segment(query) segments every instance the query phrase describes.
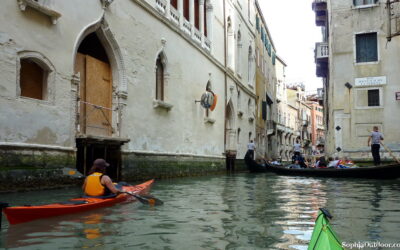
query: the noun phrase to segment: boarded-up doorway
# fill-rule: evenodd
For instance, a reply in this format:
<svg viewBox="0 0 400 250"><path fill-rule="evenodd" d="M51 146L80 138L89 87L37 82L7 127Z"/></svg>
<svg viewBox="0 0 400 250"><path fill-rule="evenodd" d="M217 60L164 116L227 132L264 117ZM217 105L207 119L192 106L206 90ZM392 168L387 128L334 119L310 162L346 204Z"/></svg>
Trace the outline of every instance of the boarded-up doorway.
<svg viewBox="0 0 400 250"><path fill-rule="evenodd" d="M80 72L80 118L79 122L80 126L80 131L82 134L98 136L112 136L112 87L111 70L110 65L89 55L84 55L78 52L76 59L76 72Z"/></svg>
<svg viewBox="0 0 400 250"><path fill-rule="evenodd" d="M76 54L75 65L75 73L80 73L79 100L79 114L76 143L77 149L77 170L85 174L89 172L94 160L98 158L103 158L112 165L107 170L107 174L116 181L120 176L121 154L121 146L123 143L117 138L113 138L112 111L113 84L112 77L112 72L109 59L105 50L101 42L96 33L90 33L81 43Z"/></svg>

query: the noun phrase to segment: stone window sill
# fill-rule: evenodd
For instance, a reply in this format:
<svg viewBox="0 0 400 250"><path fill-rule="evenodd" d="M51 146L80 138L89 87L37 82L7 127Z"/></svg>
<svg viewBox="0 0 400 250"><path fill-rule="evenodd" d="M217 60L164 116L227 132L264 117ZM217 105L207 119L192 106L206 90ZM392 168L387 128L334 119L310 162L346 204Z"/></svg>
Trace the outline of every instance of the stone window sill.
<svg viewBox="0 0 400 250"><path fill-rule="evenodd" d="M204 118L204 123L214 124L216 121L215 119L207 117Z"/></svg>
<svg viewBox="0 0 400 250"><path fill-rule="evenodd" d="M159 100L153 100L153 108L164 109L168 111L170 111L173 107L173 105L163 101Z"/></svg>
<svg viewBox="0 0 400 250"><path fill-rule="evenodd" d="M359 5L353 6L353 9L362 9L371 8L379 6L379 4L377 3L373 4L371 4Z"/></svg>
<svg viewBox="0 0 400 250"><path fill-rule="evenodd" d="M33 0L18 0L18 4L21 11L25 11L27 6L31 7L31 8L36 10L50 17L53 24L56 24L58 19L62 16L61 15L60 13L45 6L40 4L37 2Z"/></svg>

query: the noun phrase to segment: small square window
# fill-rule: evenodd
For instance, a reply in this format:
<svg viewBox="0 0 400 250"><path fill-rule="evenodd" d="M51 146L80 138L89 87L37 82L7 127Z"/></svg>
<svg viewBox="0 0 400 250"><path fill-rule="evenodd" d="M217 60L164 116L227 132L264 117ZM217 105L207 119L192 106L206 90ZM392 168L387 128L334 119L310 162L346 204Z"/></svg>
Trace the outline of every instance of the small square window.
<svg viewBox="0 0 400 250"><path fill-rule="evenodd" d="M373 90L368 90L368 106L380 106L379 94L379 90L377 89L371 89Z"/></svg>
<svg viewBox="0 0 400 250"><path fill-rule="evenodd" d="M371 62L378 61L377 40L377 33L375 32L375 33L356 34L356 61L357 63L364 62Z"/></svg>

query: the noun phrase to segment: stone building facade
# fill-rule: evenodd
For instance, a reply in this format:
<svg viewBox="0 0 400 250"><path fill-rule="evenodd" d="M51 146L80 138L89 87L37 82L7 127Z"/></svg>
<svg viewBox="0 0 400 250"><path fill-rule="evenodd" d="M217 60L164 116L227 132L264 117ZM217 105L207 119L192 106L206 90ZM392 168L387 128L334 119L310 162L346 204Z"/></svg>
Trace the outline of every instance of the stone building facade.
<svg viewBox="0 0 400 250"><path fill-rule="evenodd" d="M276 50L270 33L268 27L258 3L256 1L256 38L255 43L256 85L256 99L257 103L256 116L256 128L255 141L258 149L256 152L257 156L267 158L277 157L275 148L276 144L276 86L277 82L276 73Z"/></svg>
<svg viewBox="0 0 400 250"><path fill-rule="evenodd" d="M113 165L109 174L116 179L162 177L210 173L234 167L232 161L243 158L248 140L256 137L256 118L261 109L258 100L274 99L275 71L273 65L275 54L272 39L268 37L270 55L266 56L268 72L265 79L267 95L263 93L257 99L256 88L256 39L260 38L256 25L256 1L176 0L104 0L66 1L44 0L7 0L2 3L0 19L0 63L1 67L0 125L0 165L8 169L20 168L30 172L39 169L58 169L62 167L73 167L86 174L94 158L103 157ZM215 109L202 107L198 101L206 89L216 94L219 98ZM272 119L274 111L269 111L268 119Z"/></svg>
<svg viewBox="0 0 400 250"><path fill-rule="evenodd" d="M315 54L317 67L317 76L322 77L324 84L324 99L326 134L326 150L329 155L349 156L361 160L371 160L371 155L367 140L373 126L378 126L385 136L385 145L398 155L400 148L400 136L397 129L400 117L395 115L399 110L399 102L396 98L396 92L399 91L397 81L400 77L398 55L400 41L398 37L391 38L391 42L387 42L387 36L391 33L389 29L395 29L396 25L389 26L391 22L396 22L399 11L398 4L391 6L386 6L386 1L354 1L340 0L336 1L324 0L315 0L312 7L316 14L316 25L322 27L323 41L316 44ZM381 147L382 157L389 158L389 154Z"/></svg>

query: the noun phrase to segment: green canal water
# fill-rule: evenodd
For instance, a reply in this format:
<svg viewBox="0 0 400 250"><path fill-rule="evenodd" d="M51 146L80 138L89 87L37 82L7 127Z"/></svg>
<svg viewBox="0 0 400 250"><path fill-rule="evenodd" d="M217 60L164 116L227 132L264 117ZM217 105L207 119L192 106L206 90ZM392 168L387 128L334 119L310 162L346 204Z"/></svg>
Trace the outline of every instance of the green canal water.
<svg viewBox="0 0 400 250"><path fill-rule="evenodd" d="M9 226L3 215L0 248L20 249L189 249L306 249L310 238L319 206L327 208L334 217L331 223L341 240L348 243L363 242L400 243L400 180L331 179L299 177L285 177L272 174L243 174L164 180L156 181L152 189L152 194L165 202L163 206L151 207L136 202L116 205L112 207ZM66 189L9 194L0 194L0 200L16 205L29 204L42 204L60 201L81 195L78 187Z"/></svg>

